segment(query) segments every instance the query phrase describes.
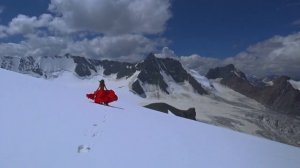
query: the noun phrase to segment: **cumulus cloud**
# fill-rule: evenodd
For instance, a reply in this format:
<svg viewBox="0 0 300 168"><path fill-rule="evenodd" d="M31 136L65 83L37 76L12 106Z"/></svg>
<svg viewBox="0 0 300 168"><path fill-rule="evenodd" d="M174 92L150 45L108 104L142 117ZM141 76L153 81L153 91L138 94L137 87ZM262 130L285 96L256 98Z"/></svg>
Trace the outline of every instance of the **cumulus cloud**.
<svg viewBox="0 0 300 168"><path fill-rule="evenodd" d="M208 71L209 69L214 68L218 66L222 66L222 60L214 58L206 57L201 56L196 54L194 54L190 56L181 56L180 59L181 63L186 67L190 69L192 69L198 71L200 74L205 75Z"/></svg>
<svg viewBox="0 0 300 168"><path fill-rule="evenodd" d="M197 54L195 54L188 56L179 56L171 49L167 47L163 47L161 51L160 52L155 54L157 56L155 57L164 58L170 58L178 60L184 65L184 67L198 71L200 74L205 75L210 68L212 68L223 65L223 61L219 59L215 58L208 57L204 57Z"/></svg>
<svg viewBox="0 0 300 168"><path fill-rule="evenodd" d="M154 34L163 32L167 21L171 16L169 0L117 0L119 1L105 0L52 0L49 6L49 10L60 17L61 21L71 29L97 32L107 34L118 34L139 33Z"/></svg>
<svg viewBox="0 0 300 168"><path fill-rule="evenodd" d="M86 39L74 41L72 37L67 37L49 36L41 37L34 34L27 35L25 40L24 40L19 43L4 43L0 45L0 53L5 56L7 55L12 56L46 56L63 55L67 53L71 53L75 55L85 56L85 57L101 59L109 59L127 61L135 61L143 59L143 56L151 52L156 50L158 44L163 46L164 40L160 41L154 41L140 35L133 35L111 36L106 36L100 37L100 36L90 39L84 38Z"/></svg>
<svg viewBox="0 0 300 168"><path fill-rule="evenodd" d="M269 75L273 74L286 75L299 79L300 79L300 45L300 32L293 34L284 37L280 36L276 36L268 40L259 43L249 47L246 51L239 53L237 56L223 60L227 63L231 63L235 64L239 68L248 73L253 73L254 75L261 76Z"/></svg>
<svg viewBox="0 0 300 168"><path fill-rule="evenodd" d="M97 37L91 40L85 39L81 41L76 42L71 45L69 45L65 52L78 54L79 55L83 55L94 58L99 57L107 59L127 61L131 62L143 59L145 55L153 51L156 51L156 48L161 45L164 45L164 40L153 41L143 36L139 35L122 35L120 36L109 36Z"/></svg>
<svg viewBox="0 0 300 168"><path fill-rule="evenodd" d="M22 41L18 43L2 43L0 46L0 51L1 55L8 56L18 56L16 57L25 56L49 56L57 55L60 51L62 49L66 46L67 46L67 40L59 37L53 37L49 36L45 37L38 37L34 35L28 35L26 40Z"/></svg>
<svg viewBox="0 0 300 168"><path fill-rule="evenodd" d="M22 40L17 43L0 43L0 51L1 55L26 56L62 55L68 53L94 58L102 58L119 60L134 61L141 59L150 52L155 52L159 48L166 45L167 40L158 36L164 31L168 19L171 17L170 6L170 0L120 0L116 1L106 0L51 0L49 6L49 14L43 14L39 16L28 16L20 14L14 18L6 25L0 25L0 38L5 38L8 42L10 37L17 35L22 37ZM150 39L147 35L152 35Z"/></svg>
<svg viewBox="0 0 300 168"><path fill-rule="evenodd" d="M262 77L268 75L287 75L293 78L300 80L300 32L283 37L284 36L276 36L272 38L249 47L246 51L242 52L235 56L227 58L222 60L213 58L202 57L198 55L186 56L182 56L181 60L184 65L192 69L196 70L202 74L206 74L209 69L219 66L223 66L231 63L244 72L249 75L254 75L258 77Z"/></svg>
<svg viewBox="0 0 300 168"><path fill-rule="evenodd" d="M52 19L52 16L49 14L42 14L42 15L38 17L34 16L33 17L29 17L25 15L20 14L16 17L14 17L7 27L2 26L5 32L9 35L21 34L25 35L31 33L33 33L37 27L38 28L47 27Z"/></svg>
<svg viewBox="0 0 300 168"><path fill-rule="evenodd" d="M178 59L178 57L173 50L167 47L163 47L160 53L154 54L157 56L155 57L164 58L169 58Z"/></svg>

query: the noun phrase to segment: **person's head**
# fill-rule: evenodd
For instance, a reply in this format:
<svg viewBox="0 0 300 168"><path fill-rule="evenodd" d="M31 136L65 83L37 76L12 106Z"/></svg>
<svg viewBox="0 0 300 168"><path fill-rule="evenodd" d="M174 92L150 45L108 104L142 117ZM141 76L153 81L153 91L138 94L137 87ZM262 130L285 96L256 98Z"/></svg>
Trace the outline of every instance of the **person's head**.
<svg viewBox="0 0 300 168"><path fill-rule="evenodd" d="M99 81L99 82L104 84L104 80L103 79Z"/></svg>

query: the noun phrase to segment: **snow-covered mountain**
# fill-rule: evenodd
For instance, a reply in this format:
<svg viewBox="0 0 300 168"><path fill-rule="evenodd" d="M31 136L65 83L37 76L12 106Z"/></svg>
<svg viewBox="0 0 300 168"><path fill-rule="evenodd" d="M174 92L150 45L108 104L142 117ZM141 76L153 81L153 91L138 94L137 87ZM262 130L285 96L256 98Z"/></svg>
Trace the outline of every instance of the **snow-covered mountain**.
<svg viewBox="0 0 300 168"><path fill-rule="evenodd" d="M207 94L206 90L202 88L201 84L194 79L182 66L179 61L167 58L164 59L160 58L156 58L152 53L143 61L135 64L122 62L103 60L88 59L83 57L74 56L67 54L65 56L43 57L34 58L32 57L24 57L20 58L16 57L3 57L0 61L0 67L6 69L39 77L50 78L56 77L60 74L66 71L74 73L77 76L83 78L89 78L99 74L109 76L107 75L115 74L117 79L125 77L127 78L136 75L135 79L132 83L131 90L143 97L150 96L155 91L160 90L169 95L172 91L169 83L182 83L186 81L198 94Z"/></svg>
<svg viewBox="0 0 300 168"><path fill-rule="evenodd" d="M19 58L13 57L0 57L0 67L14 71L48 79L59 78L65 73L69 73L81 79L90 80L92 79L121 80L125 82L116 89L125 88L132 94L133 92L139 100L139 105L165 112L170 111L174 114L179 116L204 122L263 137L296 146L300 146L300 123L299 118L274 112L256 101L248 97L237 92L232 88L224 86L223 80L209 80L204 76L199 75L196 71L186 69L181 65L179 61L168 58L158 58L151 54L143 61L136 63L128 63L104 60L96 60L67 54L66 56L43 57L34 58L32 57ZM243 80L247 80L247 76L238 70L233 70L232 74ZM237 83L236 86L240 87L244 85Z"/></svg>
<svg viewBox="0 0 300 168"><path fill-rule="evenodd" d="M265 78L260 82L252 82L248 80L245 74L237 69L232 64L224 67L219 67L209 70L206 76L207 78L212 79L222 78L220 82L234 90L263 104L269 108L282 113L300 116L300 91L296 88L289 82L290 78L286 76L281 76L273 78L268 78L270 79Z"/></svg>
<svg viewBox="0 0 300 168"><path fill-rule="evenodd" d="M115 61L110 61L104 60L104 61L89 59L83 57L70 55L71 54L67 54L63 56L55 56L51 57L47 56L43 56L34 58L30 56L28 57L9 57L11 56L0 57L0 67L6 69L21 73L28 74L38 77L49 78L53 78L57 77L62 73L66 71L71 72L75 75L79 77L83 77L87 78L99 74L109 75L112 74L117 74L117 78L121 78L123 77L132 75L136 71L134 67L131 67L135 64L117 62Z"/></svg>
<svg viewBox="0 0 300 168"><path fill-rule="evenodd" d="M112 77L106 77L107 86L115 90L119 96L119 100L111 105L125 109L112 108L91 103L85 97L86 93L95 90L98 80L101 76L84 80L79 79L69 72L62 73L60 77L53 80L43 80L1 69L0 74L2 78L0 90L0 131L1 135L0 144L0 168L38 168L67 167L78 168L87 167L91 168L106 167L120 168L124 167L143 168L152 167L160 168L171 167L177 168L187 167L191 168L202 167L246 168L259 167L267 167L280 168L284 167L295 168L299 167L300 148L295 147L226 129L177 117L173 115L158 113L148 109L140 107L139 103L145 100L129 91L128 87L121 87L127 84L130 78L116 79ZM217 91L223 85L215 85ZM227 92L231 90L222 89ZM199 97L202 95L194 94Z"/></svg>
<svg viewBox="0 0 300 168"><path fill-rule="evenodd" d="M173 93L175 89L179 89L171 86L175 84L180 84L184 83L192 88L196 93L201 94L208 94L207 92L197 80L183 68L180 62L176 60L168 58L158 58L153 55L155 54L151 54L142 62L137 64L136 67L140 71L136 79L132 85L132 89L137 93L143 97L146 97L153 93L157 92L157 90L161 90L163 92L167 94Z"/></svg>

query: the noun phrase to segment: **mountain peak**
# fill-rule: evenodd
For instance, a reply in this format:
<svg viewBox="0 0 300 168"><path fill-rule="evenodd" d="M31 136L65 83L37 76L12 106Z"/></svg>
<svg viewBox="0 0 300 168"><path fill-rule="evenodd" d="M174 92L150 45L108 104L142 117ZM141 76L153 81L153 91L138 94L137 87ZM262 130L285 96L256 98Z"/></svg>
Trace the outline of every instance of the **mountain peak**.
<svg viewBox="0 0 300 168"><path fill-rule="evenodd" d="M145 60L157 59L156 58L156 57L154 53L150 53L146 58Z"/></svg>
<svg viewBox="0 0 300 168"><path fill-rule="evenodd" d="M232 76L234 76L238 77L242 79L246 79L246 77L244 73L237 69L235 67L233 64L228 64L230 65L227 65L223 67L217 67L213 69L210 69L206 75L207 78L210 79L222 78L224 79L228 78Z"/></svg>
<svg viewBox="0 0 300 168"><path fill-rule="evenodd" d="M234 65L233 64L229 64L224 67L230 70L235 70L236 69Z"/></svg>
<svg viewBox="0 0 300 168"><path fill-rule="evenodd" d="M175 83L182 83L186 81L194 88L197 93L202 94L207 94L207 93L202 87L183 67L181 63L177 60L169 58L158 58L152 53L150 53L144 61L138 64L137 65L138 70L140 70L140 72L138 76L137 75L137 80L133 83L132 88L135 92L140 94L141 95L145 95L145 93L142 87L143 85L148 84L154 85L158 86L160 90L161 90L167 94L170 94L168 80L170 83L170 80ZM171 79L166 79L166 78L170 78Z"/></svg>

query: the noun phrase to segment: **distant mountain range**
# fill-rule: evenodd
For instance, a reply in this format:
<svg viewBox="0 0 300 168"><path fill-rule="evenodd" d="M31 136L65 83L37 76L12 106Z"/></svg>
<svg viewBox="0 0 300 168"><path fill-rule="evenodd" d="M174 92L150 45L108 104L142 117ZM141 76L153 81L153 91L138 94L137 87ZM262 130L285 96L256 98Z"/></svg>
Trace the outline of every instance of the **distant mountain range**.
<svg viewBox="0 0 300 168"><path fill-rule="evenodd" d="M33 76L47 78L53 78L57 77L62 73L66 71L74 73L77 77L84 78L91 77L98 74L102 73L105 75L117 74L117 78L127 77L132 75L136 70L133 64L128 63L124 63L113 61L89 59L83 57L70 55L71 54L67 54L63 56L55 56L51 57L47 56L43 56L34 58L30 56L28 57L12 57L8 56L0 57L0 67L6 69L18 72L20 73L29 74Z"/></svg>
<svg viewBox="0 0 300 168"><path fill-rule="evenodd" d="M34 58L30 56L21 58L17 57L10 57L8 56L0 58L0 67L6 69L38 77L49 78L57 77L60 74L66 71L72 72L77 76L81 78L88 78L98 74L109 75L115 74L117 79L130 77L137 72L138 74L132 85L132 90L142 97L146 97L147 87L146 85L154 85L169 95L168 84L165 82L167 77L174 79L174 82L178 83L186 81L192 86L197 93L202 94L207 94L206 90L202 88L201 84L196 81L182 66L180 62L176 60L168 58L157 58L151 53L144 61L137 63L130 63L113 61L89 59L83 57L73 56L68 54L64 56L42 57Z"/></svg>
<svg viewBox="0 0 300 168"><path fill-rule="evenodd" d="M6 69L38 77L49 78L57 77L58 76L65 71L71 72L81 78L89 78L98 74L109 75L115 74L117 79L124 78L128 78L134 75L136 76L131 85L131 89L141 97L147 97L147 92L153 88L159 89L166 94L170 94L171 90L169 89L170 81L176 83L181 83L186 82L193 88L195 92L201 95L209 93L193 76L184 69L181 63L177 60L169 58L157 58L154 54L150 54L145 60L137 63L131 63L103 60L88 59L83 57L67 54L64 56L42 57L34 58L30 56L21 58L8 56L0 57L0 67ZM300 91L294 88L289 82L290 78L285 76L277 76L263 79L249 78L242 72L234 67L235 66L231 64L224 67L218 67L210 70L205 76L209 79L221 78L221 84L225 85L238 92L257 101L271 109L285 114L300 115Z"/></svg>

